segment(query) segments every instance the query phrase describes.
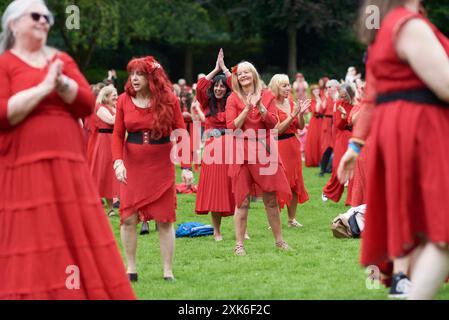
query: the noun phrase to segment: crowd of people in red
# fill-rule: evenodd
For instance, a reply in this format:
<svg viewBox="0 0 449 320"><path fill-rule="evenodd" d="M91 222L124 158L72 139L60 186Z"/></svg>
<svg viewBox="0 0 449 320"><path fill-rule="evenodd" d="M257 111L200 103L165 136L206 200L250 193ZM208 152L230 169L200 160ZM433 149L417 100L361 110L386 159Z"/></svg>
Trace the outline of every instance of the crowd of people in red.
<svg viewBox="0 0 449 320"><path fill-rule="evenodd" d="M139 222L157 221L164 280L175 281L172 265L175 246L176 196L174 148L186 138L190 149L180 162L185 189L196 194L195 214L211 214L215 241L222 241L221 218L233 216L236 242L234 253L239 256L247 255L244 243L249 237L246 231L251 198L257 196L262 198L275 246L280 250L292 250L282 237L281 210L287 205L288 227L301 228L297 215L298 205L310 201L303 175L303 166L320 168L320 176L332 173L323 187L321 200L339 202L347 185L346 206L367 205L366 223L362 238L362 265L377 265L390 282L392 295L421 299L431 299L449 274L449 220L444 209L445 195L449 194L449 174L444 165L449 151L445 137L449 129L449 41L426 17L418 0L391 1L367 0L366 5L385 2L381 30L361 30L361 38L369 44L365 83L354 67L350 67L344 81L324 77L311 86L299 72L291 85L288 75L276 74L266 86L253 64L244 60L230 70L226 67L223 50L219 51L215 67L209 74L199 74L197 83L190 88L183 79L172 85L163 66L152 56L132 59L127 66L128 77L123 93L118 95L115 72L111 71L106 82L90 86L70 56L45 44L54 18L42 0L15 0L7 8L3 16L0 52L0 185L0 299L136 299L129 281L138 281L136 249L138 240L135 228ZM126 272L105 211L111 216L119 205L120 233L126 259ZM67 266L76 266L80 271L81 290L67 290ZM198 186L193 185L193 172L200 171ZM416 34L424 45L417 50ZM142 234L148 232L148 224L143 224ZM175 136L181 129L187 134Z"/></svg>

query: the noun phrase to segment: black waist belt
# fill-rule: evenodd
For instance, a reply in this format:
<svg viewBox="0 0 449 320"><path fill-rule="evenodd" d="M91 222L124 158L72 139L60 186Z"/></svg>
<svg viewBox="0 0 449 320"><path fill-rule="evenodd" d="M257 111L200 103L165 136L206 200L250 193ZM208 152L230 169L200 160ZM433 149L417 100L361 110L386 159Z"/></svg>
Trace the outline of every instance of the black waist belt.
<svg viewBox="0 0 449 320"><path fill-rule="evenodd" d="M210 130L208 134L209 139L211 137L219 137L226 134L226 129L222 128L217 128Z"/></svg>
<svg viewBox="0 0 449 320"><path fill-rule="evenodd" d="M427 104L434 105L442 107L449 108L449 104L439 99L431 90L427 89L416 89L418 90L413 90L399 91L386 94L381 94L377 96L376 100L376 104L381 105L379 104L387 103L400 100L418 103L423 104Z"/></svg>
<svg viewBox="0 0 449 320"><path fill-rule="evenodd" d="M345 130L352 132L353 128L353 126L347 125L346 125L344 129Z"/></svg>
<svg viewBox="0 0 449 320"><path fill-rule="evenodd" d="M332 120L333 116L331 115L324 115L324 117L329 118L331 118Z"/></svg>
<svg viewBox="0 0 449 320"><path fill-rule="evenodd" d="M100 133L106 133L111 134L113 133L113 129L105 129L99 128L98 131Z"/></svg>
<svg viewBox="0 0 449 320"><path fill-rule="evenodd" d="M322 114L318 114L313 117L320 119L325 117L324 116L323 114Z"/></svg>
<svg viewBox="0 0 449 320"><path fill-rule="evenodd" d="M283 134L277 137L277 140L283 140L288 139L295 136L296 135L292 133L290 134Z"/></svg>
<svg viewBox="0 0 449 320"><path fill-rule="evenodd" d="M159 139L152 139L150 136L150 131L140 131L138 132L132 132L128 133L127 141L128 143L139 144L162 144L169 143L170 141L170 136L163 137Z"/></svg>

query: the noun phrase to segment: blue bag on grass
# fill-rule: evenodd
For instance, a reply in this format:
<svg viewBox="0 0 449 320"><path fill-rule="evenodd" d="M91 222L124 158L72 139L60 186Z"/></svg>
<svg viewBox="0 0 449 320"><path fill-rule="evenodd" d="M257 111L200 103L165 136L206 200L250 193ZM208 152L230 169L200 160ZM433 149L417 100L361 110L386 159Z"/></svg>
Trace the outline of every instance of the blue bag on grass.
<svg viewBox="0 0 449 320"><path fill-rule="evenodd" d="M180 224L179 224L177 229L176 232L176 238L183 237L194 237L212 235L213 233L213 227L210 225L205 225L201 223L197 222L188 222Z"/></svg>

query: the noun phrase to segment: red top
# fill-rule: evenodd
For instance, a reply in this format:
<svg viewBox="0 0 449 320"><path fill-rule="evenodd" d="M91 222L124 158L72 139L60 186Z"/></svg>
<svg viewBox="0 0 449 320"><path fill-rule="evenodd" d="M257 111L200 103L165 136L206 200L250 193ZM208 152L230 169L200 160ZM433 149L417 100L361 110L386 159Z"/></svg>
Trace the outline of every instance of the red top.
<svg viewBox="0 0 449 320"><path fill-rule="evenodd" d="M83 157L84 149L79 136L67 134L67 130L71 130L76 122L76 128L81 129L76 119L85 117L92 113L95 103L95 98L88 83L82 75L73 59L65 53L59 52L55 56L63 61L63 73L77 82L79 86L78 93L73 103L67 104L60 98L56 91L44 98L24 120L13 128L10 124L7 117L7 105L10 98L17 93L31 88L40 84L48 73L48 66L41 68L34 68L9 51L0 56L0 155L7 144L9 133L14 134L15 151L18 161L31 161L51 156L78 158ZM48 139L49 135L53 139Z"/></svg>
<svg viewBox="0 0 449 320"><path fill-rule="evenodd" d="M324 105L323 104L321 108L323 114L329 116L333 116L334 110L333 112L334 107L334 103L335 103L333 99L329 96L322 101L325 102ZM323 109L324 106L324 111Z"/></svg>
<svg viewBox="0 0 449 320"><path fill-rule="evenodd" d="M281 134L279 135L288 134L296 134L298 129L300 129L299 124L298 118L296 116L295 118L291 123L289 127ZM278 113L279 121L282 122L286 120L288 116L289 115L279 108L276 109L278 109ZM292 99L289 99L290 105L290 112L292 112L294 107L294 103Z"/></svg>
<svg viewBox="0 0 449 320"><path fill-rule="evenodd" d="M264 118L256 107L252 107L247 116L246 119L241 128L244 131L248 129L258 130L259 129L272 129L278 124L277 109L278 109L275 102L275 98L269 90L263 90L261 100L262 104L268 109ZM228 98L226 106L226 116L227 128L234 130L236 129L234 121L241 113L245 107L245 104L240 99L234 91Z"/></svg>
<svg viewBox="0 0 449 320"><path fill-rule="evenodd" d="M225 107L226 101L218 100L218 110L222 112L217 112L216 116L208 116L210 111L209 104L209 98L207 92L212 85L212 81L206 79L205 76L198 81L197 86L197 99L200 104L203 111L206 117L205 125L205 129L212 129L216 128L221 129L226 128L226 116ZM233 87L231 83L232 77L227 77L227 85L231 88Z"/></svg>
<svg viewBox="0 0 449 320"><path fill-rule="evenodd" d="M114 125L110 125L106 123L98 117L97 113L100 108L102 107L105 108L113 117L115 114L115 113L112 108L111 108L108 106L100 104L101 105L96 106L95 110L96 116L96 122L95 124L96 128L101 129L113 129L114 127Z"/></svg>
<svg viewBox="0 0 449 320"><path fill-rule="evenodd" d="M419 89L427 87L425 83L418 77L408 63L406 63L398 57L395 47L395 39L402 26L408 21L413 18L418 18L423 20L430 26L449 56L449 39L444 36L429 20L420 14L411 11L404 7L398 7L390 12L383 21L374 41L368 49L368 57L366 67L366 93L365 97L362 101L362 108L352 137L365 140L369 132L372 113L375 107L375 102L377 94L382 94L411 89Z"/></svg>
<svg viewBox="0 0 449 320"><path fill-rule="evenodd" d="M346 126L350 125L348 120L353 106L351 103L346 102L342 100L338 100L337 103L336 108L336 116L335 114L336 120L336 125L339 130L345 130ZM345 109L347 117L344 119L341 117L342 113L338 109L341 106Z"/></svg>
<svg viewBox="0 0 449 320"><path fill-rule="evenodd" d="M311 112L313 117L324 114L322 112L324 100L321 100L321 102L320 107L318 111L316 110L317 102L315 98L312 98L310 107L309 108L309 112Z"/></svg>
<svg viewBox="0 0 449 320"><path fill-rule="evenodd" d="M123 150L125 134L126 131L133 132L151 130L152 117L153 115L152 108L140 108L135 105L129 95L124 93L119 96L117 104L116 117L115 125L112 140L112 145L113 161L119 159L123 159ZM174 117L172 126L167 135L170 135L174 129L185 129L185 125L179 104L179 101L174 94L173 98L175 102L173 112Z"/></svg>

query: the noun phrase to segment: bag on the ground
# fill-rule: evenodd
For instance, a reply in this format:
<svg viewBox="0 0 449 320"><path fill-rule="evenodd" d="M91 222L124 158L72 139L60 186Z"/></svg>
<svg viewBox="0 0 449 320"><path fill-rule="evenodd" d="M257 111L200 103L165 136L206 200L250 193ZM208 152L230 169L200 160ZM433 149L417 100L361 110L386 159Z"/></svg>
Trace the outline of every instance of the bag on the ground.
<svg viewBox="0 0 449 320"><path fill-rule="evenodd" d="M185 223L179 224L177 229L176 232L176 238L183 237L196 237L203 236L212 235L214 231L212 226L210 225L205 225L201 223L197 222L187 222Z"/></svg>
<svg viewBox="0 0 449 320"><path fill-rule="evenodd" d="M346 213L338 215L332 222L331 229L335 238L359 238L362 231L364 227L364 216L366 209L366 204L360 206L349 209Z"/></svg>

